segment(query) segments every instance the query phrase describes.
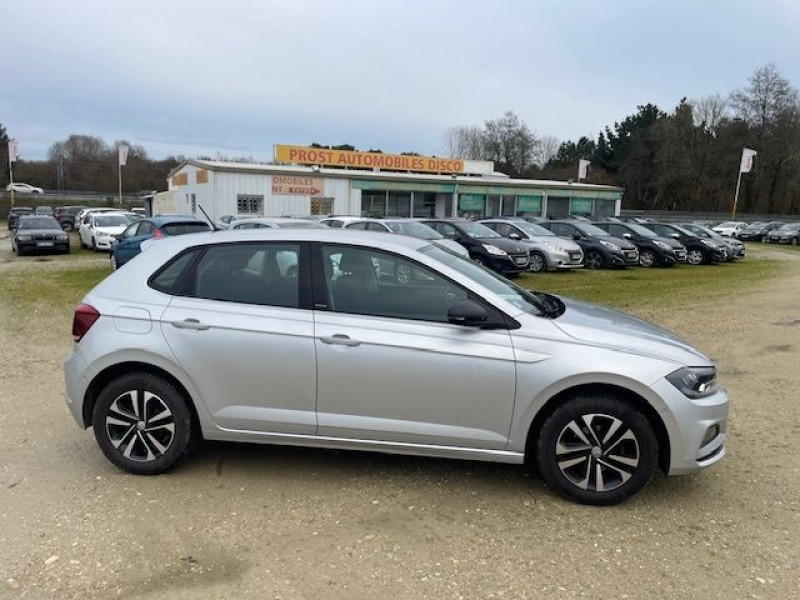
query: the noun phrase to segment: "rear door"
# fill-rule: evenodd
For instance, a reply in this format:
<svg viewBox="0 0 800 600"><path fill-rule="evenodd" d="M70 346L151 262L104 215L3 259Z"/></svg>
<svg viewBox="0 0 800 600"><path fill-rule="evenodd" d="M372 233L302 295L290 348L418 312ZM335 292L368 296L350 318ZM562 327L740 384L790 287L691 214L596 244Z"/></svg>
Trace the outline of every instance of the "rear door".
<svg viewBox="0 0 800 600"><path fill-rule="evenodd" d="M215 423L222 429L305 435L314 435L316 431L316 364L313 321L308 288L307 247L296 243L258 242L213 245L208 247L184 281L162 317L162 330L177 360L199 391Z"/></svg>
<svg viewBox="0 0 800 600"><path fill-rule="evenodd" d="M515 367L513 350L508 330L484 330L447 323L447 309L458 301L467 298L469 293L440 275L404 257L374 249L322 244L315 265L315 333L318 370L318 419L320 436L401 443L503 449L507 443L515 395Z"/></svg>

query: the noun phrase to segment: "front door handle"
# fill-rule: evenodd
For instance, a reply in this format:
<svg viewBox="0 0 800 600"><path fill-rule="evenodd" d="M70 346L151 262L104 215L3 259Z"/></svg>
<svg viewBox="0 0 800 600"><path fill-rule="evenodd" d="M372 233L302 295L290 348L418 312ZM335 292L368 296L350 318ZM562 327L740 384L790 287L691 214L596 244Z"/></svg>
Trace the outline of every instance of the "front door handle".
<svg viewBox="0 0 800 600"><path fill-rule="evenodd" d="M196 319L192 318L188 318L181 321L173 321L172 324L175 327L180 329L203 330L208 330L210 327L210 325L203 323Z"/></svg>
<svg viewBox="0 0 800 600"><path fill-rule="evenodd" d="M350 337L344 334L335 334L332 336L323 336L319 338L322 343L328 344L337 345L354 346L359 346L361 342L360 341L351 339Z"/></svg>

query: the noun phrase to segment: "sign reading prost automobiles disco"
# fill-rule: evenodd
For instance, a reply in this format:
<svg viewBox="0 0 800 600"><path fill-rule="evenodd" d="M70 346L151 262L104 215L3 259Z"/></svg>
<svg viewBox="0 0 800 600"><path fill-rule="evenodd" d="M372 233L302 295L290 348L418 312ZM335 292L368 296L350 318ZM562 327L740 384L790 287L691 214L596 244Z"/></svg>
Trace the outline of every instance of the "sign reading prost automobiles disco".
<svg viewBox="0 0 800 600"><path fill-rule="evenodd" d="M391 170L436 173L464 173L464 161L459 159L387 154L371 152L350 151L277 144L274 148L275 162L325 166L346 167L359 169L384 169Z"/></svg>

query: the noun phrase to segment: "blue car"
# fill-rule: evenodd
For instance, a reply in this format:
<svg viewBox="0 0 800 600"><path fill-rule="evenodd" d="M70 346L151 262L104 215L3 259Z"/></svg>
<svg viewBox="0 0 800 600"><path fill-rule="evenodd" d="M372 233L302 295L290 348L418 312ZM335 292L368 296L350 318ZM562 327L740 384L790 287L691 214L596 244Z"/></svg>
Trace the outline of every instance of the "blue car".
<svg viewBox="0 0 800 600"><path fill-rule="evenodd" d="M141 243L146 240L185 234L209 231L210 227L207 223L191 216L162 216L142 219L133 223L119 235L111 247L110 258L112 269L116 270L141 252Z"/></svg>

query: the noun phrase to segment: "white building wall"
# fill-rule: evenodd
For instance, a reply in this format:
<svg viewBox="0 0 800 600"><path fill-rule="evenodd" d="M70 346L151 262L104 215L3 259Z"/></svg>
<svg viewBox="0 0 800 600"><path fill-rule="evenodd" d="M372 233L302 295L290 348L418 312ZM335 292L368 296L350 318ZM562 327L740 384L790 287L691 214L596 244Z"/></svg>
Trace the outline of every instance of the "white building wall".
<svg viewBox="0 0 800 600"><path fill-rule="evenodd" d="M197 183L197 173L200 169L192 165L187 165L168 180L168 190L172 193L173 205L179 214L194 214L200 218L203 218L202 212L196 207L202 206L213 220L217 218L213 213L214 205L214 172L206 170L207 183ZM177 180L176 175L182 175L186 174L186 184L179 185L175 183ZM194 195L194 206L192 201Z"/></svg>

